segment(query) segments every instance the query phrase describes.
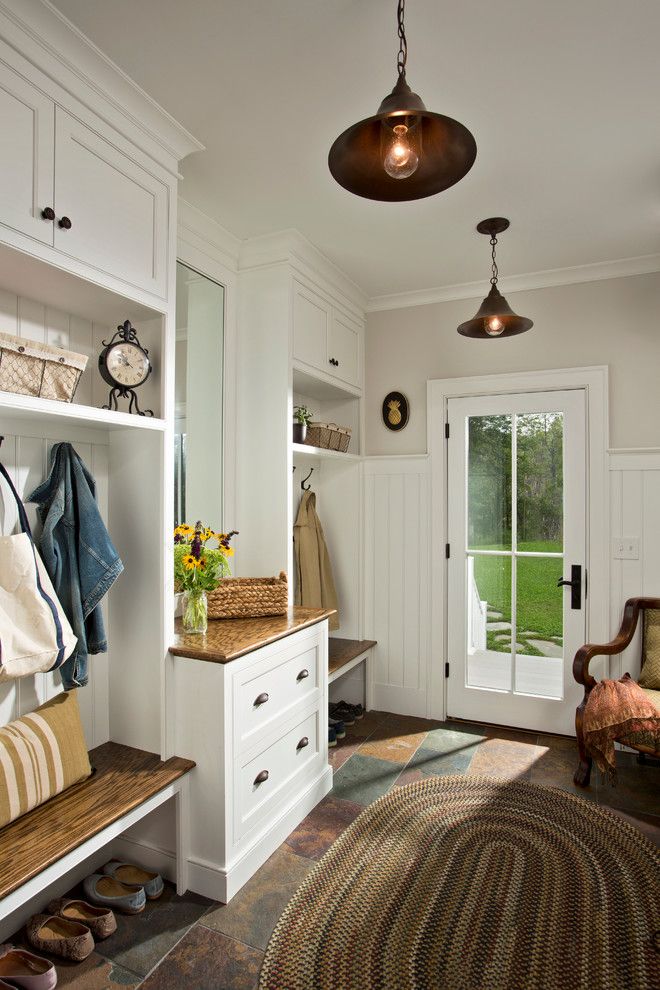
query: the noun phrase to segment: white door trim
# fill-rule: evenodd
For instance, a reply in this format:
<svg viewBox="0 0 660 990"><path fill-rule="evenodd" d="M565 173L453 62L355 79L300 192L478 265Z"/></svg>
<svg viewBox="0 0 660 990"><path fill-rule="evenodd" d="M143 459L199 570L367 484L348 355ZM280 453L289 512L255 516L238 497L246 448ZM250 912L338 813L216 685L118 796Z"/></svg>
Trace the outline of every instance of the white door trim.
<svg viewBox="0 0 660 990"><path fill-rule="evenodd" d="M582 388L586 390L587 444L587 503L586 564L589 580L586 616L587 640L606 641L609 637L609 415L608 404L609 386L607 365L435 380L427 382L427 431L431 464L431 601L441 606L431 608L431 680L430 715L435 718L444 718L446 713L446 688L444 672L447 655L447 562L445 558L445 546L447 542L447 448L445 434L448 399L461 397Z"/></svg>

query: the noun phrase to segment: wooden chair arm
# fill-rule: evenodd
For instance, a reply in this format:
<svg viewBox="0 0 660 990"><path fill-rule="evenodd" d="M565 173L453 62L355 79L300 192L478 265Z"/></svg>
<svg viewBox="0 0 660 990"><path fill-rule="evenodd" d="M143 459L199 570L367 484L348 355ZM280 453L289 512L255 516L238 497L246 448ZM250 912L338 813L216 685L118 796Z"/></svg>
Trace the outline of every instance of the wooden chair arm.
<svg viewBox="0 0 660 990"><path fill-rule="evenodd" d="M615 638L609 643L600 645L592 644L586 644L577 651L573 663L573 674L576 681L585 686L585 695L595 686L596 681L589 671L589 663L594 656L605 655L615 655L624 651L630 644L635 633L640 611L647 609L660 609L660 598L630 598L625 605L621 627Z"/></svg>

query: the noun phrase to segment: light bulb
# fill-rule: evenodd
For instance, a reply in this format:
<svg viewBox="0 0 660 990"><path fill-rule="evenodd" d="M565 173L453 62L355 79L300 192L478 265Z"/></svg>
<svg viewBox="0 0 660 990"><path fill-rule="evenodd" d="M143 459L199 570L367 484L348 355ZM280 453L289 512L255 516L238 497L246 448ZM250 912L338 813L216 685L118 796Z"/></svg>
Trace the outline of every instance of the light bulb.
<svg viewBox="0 0 660 990"><path fill-rule="evenodd" d="M394 179L404 179L413 174L419 165L419 158L411 146L407 137L408 129L404 124L398 124L393 129L394 135L383 162L385 171Z"/></svg>
<svg viewBox="0 0 660 990"><path fill-rule="evenodd" d="M504 329L504 325L501 319L496 315L485 320L484 327L486 333L490 336L494 337L500 335Z"/></svg>

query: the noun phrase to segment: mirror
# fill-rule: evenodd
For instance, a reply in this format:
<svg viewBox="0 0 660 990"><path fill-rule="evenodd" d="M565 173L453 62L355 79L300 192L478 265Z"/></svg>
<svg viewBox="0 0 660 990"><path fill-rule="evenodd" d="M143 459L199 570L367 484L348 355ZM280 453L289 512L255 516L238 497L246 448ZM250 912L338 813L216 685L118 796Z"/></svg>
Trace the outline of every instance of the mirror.
<svg viewBox="0 0 660 990"><path fill-rule="evenodd" d="M225 290L223 286L182 263L177 261L176 294L175 410L174 526L185 522L192 524L198 519L211 527L222 528L223 442L223 386Z"/></svg>

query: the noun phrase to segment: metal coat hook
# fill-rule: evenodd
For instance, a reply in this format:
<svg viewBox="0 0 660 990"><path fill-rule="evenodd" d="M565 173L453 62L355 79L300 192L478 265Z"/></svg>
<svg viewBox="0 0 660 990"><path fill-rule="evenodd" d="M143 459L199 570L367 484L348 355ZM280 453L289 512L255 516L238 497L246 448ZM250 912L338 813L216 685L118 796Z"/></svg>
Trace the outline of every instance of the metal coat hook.
<svg viewBox="0 0 660 990"><path fill-rule="evenodd" d="M311 485L306 485L305 482L307 482L313 473L314 469L312 467L309 473L302 481L301 484L301 489L304 491L308 491L311 489Z"/></svg>

